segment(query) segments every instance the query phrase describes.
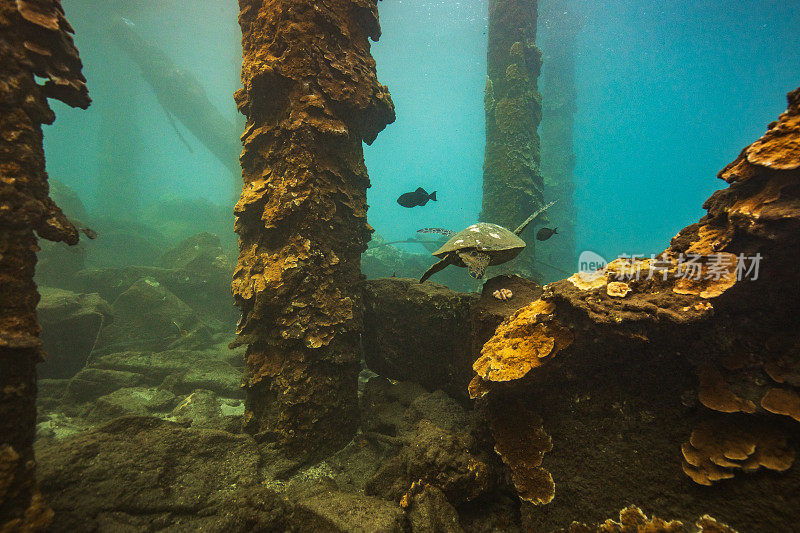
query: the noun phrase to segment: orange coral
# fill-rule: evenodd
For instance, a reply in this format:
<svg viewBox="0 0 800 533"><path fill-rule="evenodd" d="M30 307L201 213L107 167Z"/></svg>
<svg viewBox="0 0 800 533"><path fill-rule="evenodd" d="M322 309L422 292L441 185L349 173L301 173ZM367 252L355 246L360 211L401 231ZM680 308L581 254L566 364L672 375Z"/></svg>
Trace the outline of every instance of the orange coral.
<svg viewBox="0 0 800 533"><path fill-rule="evenodd" d="M736 255L729 253L722 252L712 256L702 257L696 275L688 275L680 277L676 282L672 291L678 294L698 295L702 298L712 298L717 297L737 283L737 277L738 259ZM714 261L710 260L713 256Z"/></svg>
<svg viewBox="0 0 800 533"><path fill-rule="evenodd" d="M607 273L604 271L596 271L592 272L577 272L567 279L577 288L584 291L604 287L608 283L607 278Z"/></svg>
<svg viewBox="0 0 800 533"><path fill-rule="evenodd" d="M706 514L701 517L696 523L700 533L738 533L732 527L718 521L712 517Z"/></svg>
<svg viewBox="0 0 800 533"><path fill-rule="evenodd" d="M749 413L754 413L756 409L755 405L748 400L744 400L729 390L721 373L716 369L709 365L704 365L698 370L699 384L698 398L703 405L710 409L726 413L742 412Z"/></svg>
<svg viewBox="0 0 800 533"><path fill-rule="evenodd" d="M543 359L570 345L574 337L570 330L550 319L555 309L555 304L540 299L521 309L502 323L497 329L494 336L483 345L480 358L473 363L473 369L483 380L496 382L520 379L532 369L542 365Z"/></svg>
<svg viewBox="0 0 800 533"><path fill-rule="evenodd" d="M480 398L486 395L490 390L490 386L488 382L484 380L477 374L469 383L468 388L469 395L471 399L475 399Z"/></svg>
<svg viewBox="0 0 800 533"><path fill-rule="evenodd" d="M607 286L607 294L612 297L617 297L621 298L626 296L631 290L630 286L627 283L615 281L616 282L609 282Z"/></svg>
<svg viewBox="0 0 800 533"><path fill-rule="evenodd" d="M567 533L686 533L687 531L683 523L677 520L667 521L656 517L648 518L641 509L635 506L629 506L619 512L619 522L609 519L602 523L594 525L590 525L574 522L562 532ZM695 524L699 533L737 533L734 529L718 521L707 514L698 519Z"/></svg>
<svg viewBox="0 0 800 533"><path fill-rule="evenodd" d="M590 525L574 522L563 531L567 533L685 533L686 529L680 521L674 520L668 522L657 517L649 518L636 506L632 505L619 511L619 522L610 519L598 524Z"/></svg>
<svg viewBox="0 0 800 533"><path fill-rule="evenodd" d="M792 465L795 455L794 450L789 448L786 437L769 425L751 422L747 426L732 423L726 420L719 420L715 422L704 422L693 431L689 442L682 445L683 463L683 471L698 484L709 485L716 481L732 478L736 469L752 472L762 467L779 472L785 471Z"/></svg>
<svg viewBox="0 0 800 533"><path fill-rule="evenodd" d="M760 403L763 408L773 413L789 416L795 420L800 422L800 395L793 391L784 389L772 388L763 396Z"/></svg>
<svg viewBox="0 0 800 533"><path fill-rule="evenodd" d="M552 441L542 426L541 418L525 408L518 401L491 402L489 423L495 442L495 451L511 470L513 482L521 499L537 505L549 503L554 498L555 486L551 474L541 467L543 455L552 449Z"/></svg>
<svg viewBox="0 0 800 533"><path fill-rule="evenodd" d="M800 112L791 113L791 109L779 116L778 122L774 123L763 137L748 147L745 152L748 161L753 164L779 170L791 170L800 168Z"/></svg>

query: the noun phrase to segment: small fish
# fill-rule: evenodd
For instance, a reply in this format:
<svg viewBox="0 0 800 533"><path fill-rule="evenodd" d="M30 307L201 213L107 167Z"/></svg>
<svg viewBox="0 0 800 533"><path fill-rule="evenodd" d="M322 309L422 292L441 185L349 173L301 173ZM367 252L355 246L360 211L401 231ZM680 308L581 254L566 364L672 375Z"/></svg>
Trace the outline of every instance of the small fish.
<svg viewBox="0 0 800 533"><path fill-rule="evenodd" d="M429 194L421 187L415 191L402 194L397 200L397 203L403 207L410 208L417 206L424 206L430 200L437 201L436 195L436 191Z"/></svg>
<svg viewBox="0 0 800 533"><path fill-rule="evenodd" d="M552 235L557 234L557 228L551 229L544 227L539 230L536 235L536 239L540 241L544 241L549 239Z"/></svg>
<svg viewBox="0 0 800 533"><path fill-rule="evenodd" d="M88 238L93 240L97 238L97 232L94 230L88 227L82 226L84 227L78 227L78 230L84 234Z"/></svg>

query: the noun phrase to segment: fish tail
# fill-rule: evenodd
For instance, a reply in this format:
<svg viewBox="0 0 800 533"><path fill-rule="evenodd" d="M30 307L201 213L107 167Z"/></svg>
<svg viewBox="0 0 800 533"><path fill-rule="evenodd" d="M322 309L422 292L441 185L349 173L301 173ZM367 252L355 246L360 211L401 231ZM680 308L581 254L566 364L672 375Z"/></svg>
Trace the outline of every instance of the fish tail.
<svg viewBox="0 0 800 533"><path fill-rule="evenodd" d="M437 196L436 198L437 192L436 190L429 195L429 199L434 200L432 201L437 201Z"/></svg>

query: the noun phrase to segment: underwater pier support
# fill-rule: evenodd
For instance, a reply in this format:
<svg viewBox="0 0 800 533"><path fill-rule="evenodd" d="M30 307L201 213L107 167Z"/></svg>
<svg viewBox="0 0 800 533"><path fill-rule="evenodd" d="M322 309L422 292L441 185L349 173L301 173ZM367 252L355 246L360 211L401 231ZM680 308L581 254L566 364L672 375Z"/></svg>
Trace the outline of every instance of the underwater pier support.
<svg viewBox="0 0 800 533"><path fill-rule="evenodd" d="M362 323L360 255L366 248L371 230L366 221L366 191L369 181L363 158L363 142L371 143L385 126L394 120L394 107L387 88L378 83L368 38L376 40L380 37L376 0L240 0L240 24L243 35L242 88L235 95L239 110L247 117L242 156L243 190L235 209L240 251L231 289L242 312L236 344L247 344L244 386L246 393L245 430L270 443L290 457L303 461L316 459L341 447L353 437L358 423L357 382L360 365L359 341Z"/></svg>
<svg viewBox="0 0 800 533"><path fill-rule="evenodd" d="M80 59L71 37L72 29L58 0L32 2L3 0L0 4L0 531L43 531L53 515L37 490L33 446L36 429L37 364L42 358L36 307L40 297L33 279L38 248L36 233L44 239L76 244L79 238L78 232L49 197L41 124L51 124L56 117L47 102L47 98L56 98L71 106L85 108L90 104ZM35 76L46 79L43 84L38 84Z"/></svg>
<svg viewBox="0 0 800 533"><path fill-rule="evenodd" d="M538 2L534 0L490 0L488 23L487 80L485 94L486 140L483 181L483 197L480 220L514 228L544 204L544 182L540 167L540 142L537 130L542 117L541 97L538 91L537 81L542 65L541 52L536 45ZM532 274L533 240L527 239L529 246L510 264L526 275Z"/></svg>

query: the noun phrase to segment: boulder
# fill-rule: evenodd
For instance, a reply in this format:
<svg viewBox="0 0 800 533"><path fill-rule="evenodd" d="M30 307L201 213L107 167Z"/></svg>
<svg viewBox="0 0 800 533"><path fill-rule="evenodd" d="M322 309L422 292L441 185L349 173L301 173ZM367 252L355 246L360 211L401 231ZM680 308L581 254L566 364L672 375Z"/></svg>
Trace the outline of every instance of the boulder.
<svg viewBox="0 0 800 533"><path fill-rule="evenodd" d="M84 367L102 326L111 324L112 308L97 294L81 294L49 287L40 287L41 299L37 308L37 314L42 327L41 338L45 353L45 360L38 368L40 377L62 379L71 377Z"/></svg>
<svg viewBox="0 0 800 533"><path fill-rule="evenodd" d="M145 278L160 284L200 315L214 323L231 324L239 317L229 289L234 267L225 254L217 236L209 233L200 233L184 241L164 253L156 266L111 266L84 270L76 274L77 283L85 290L97 291L110 301L114 301L141 279Z"/></svg>
<svg viewBox="0 0 800 533"><path fill-rule="evenodd" d="M224 252L219 238L214 234L203 232L188 238L172 249L163 254L160 265L176 274L166 281L168 288L196 311L226 323L233 324L239 315L234 303L230 288L234 267Z"/></svg>
<svg viewBox="0 0 800 533"><path fill-rule="evenodd" d="M321 479L303 483L288 490L287 494L290 500L296 502L299 510L323 518L334 526L333 531L350 532L378 531L388 533L400 533L405 531L406 518L401 508L394 503L375 497L341 491L331 480Z"/></svg>
<svg viewBox="0 0 800 533"><path fill-rule="evenodd" d="M193 427L220 427L219 419L222 417L222 412L218 398L213 392L207 390L199 389L193 392L181 401L172 411L171 417L180 422L184 422L189 424Z"/></svg>
<svg viewBox="0 0 800 533"><path fill-rule="evenodd" d="M147 379L141 374L133 372L94 368L84 368L73 377L65 387L66 391L63 397L64 402L70 404L78 404L90 401L125 387L133 387L143 384Z"/></svg>
<svg viewBox="0 0 800 533"><path fill-rule="evenodd" d="M98 428L59 443L40 447L37 451L39 483L47 502L57 512L51 531L92 531L104 524L125 523L131 517L147 517L162 516L165 521L159 529L168 529L179 524L190 515L214 514L212 509L242 487L258 485L259 454L255 443L249 435L235 435L219 431L186 428L178 424L147 417L127 417L114 420ZM222 517L227 513L217 510Z"/></svg>
<svg viewBox="0 0 800 533"><path fill-rule="evenodd" d="M195 312L157 280L147 277L139 280L121 294L113 303L114 323L106 325L101 331L94 350L94 354L105 354L128 350L146 350L161 351L169 348L187 334L203 325L199 316Z"/></svg>
<svg viewBox="0 0 800 533"><path fill-rule="evenodd" d="M470 319L472 307L480 297L473 293L457 293L443 286L432 283L419 284L415 279L385 278L366 281L364 288L364 327L363 344L367 367L381 375L403 381L412 380L431 390L441 389L456 397L466 398L467 385L472 377L472 364L475 359L473 351Z"/></svg>
<svg viewBox="0 0 800 533"><path fill-rule="evenodd" d="M294 485L282 495L263 485L259 473L260 453L252 436L196 428L154 418L133 416L117 419L97 428L59 442L51 440L37 447L38 475L41 491L56 515L49 530L55 532L90 531L161 531L225 533L324 531L329 532L352 532L365 531L400 532L408 530L404 513L396 504L373 497L341 491L329 479L312 479Z"/></svg>
<svg viewBox="0 0 800 533"><path fill-rule="evenodd" d="M214 350L201 351L179 350L167 350L160 352L138 351L120 352L93 356L89 365L93 368L128 372L143 375L146 383L151 386L162 386L177 394L187 394L196 389L208 389L223 397L241 397L241 371L231 366L227 360L228 353Z"/></svg>
<svg viewBox="0 0 800 533"><path fill-rule="evenodd" d="M395 455L381 461L379 467L366 483L365 493L400 502L406 494L407 500L427 483L443 492L450 504L456 506L472 500L494 488L497 475L497 460L481 450L481 442L475 437L481 435L482 423L474 412L465 410L459 403L441 391L429 393L411 383L391 383L383 378L376 378L367 383L362 400L362 422L364 435L370 440L395 445ZM412 489L416 482L423 483Z"/></svg>
<svg viewBox="0 0 800 533"><path fill-rule="evenodd" d="M75 291L80 291L80 285L76 282L75 275L84 268L87 252L87 243L83 234L80 241L77 245L71 246L61 242L53 242L43 239L39 240L40 251L37 255L36 274L35 278L38 285L58 288ZM72 188L61 182L50 178L49 183L51 197L69 219L78 224L86 224L90 223L88 215L79 197Z"/></svg>
<svg viewBox="0 0 800 533"><path fill-rule="evenodd" d="M105 421L124 416L139 415L148 415L155 412L167 411L176 403L175 396L167 391L145 387L125 387L98 398L94 403L88 405L93 405L87 416L90 421Z"/></svg>
<svg viewBox="0 0 800 533"><path fill-rule="evenodd" d="M366 484L366 493L386 499L400 501L413 484L418 481L435 486L442 491L452 505L458 505L470 501L491 490L491 468L469 449L475 447L470 438L464 434L448 432L427 420L422 420L418 425L416 433L410 443L403 448L398 455L386 462Z"/></svg>

